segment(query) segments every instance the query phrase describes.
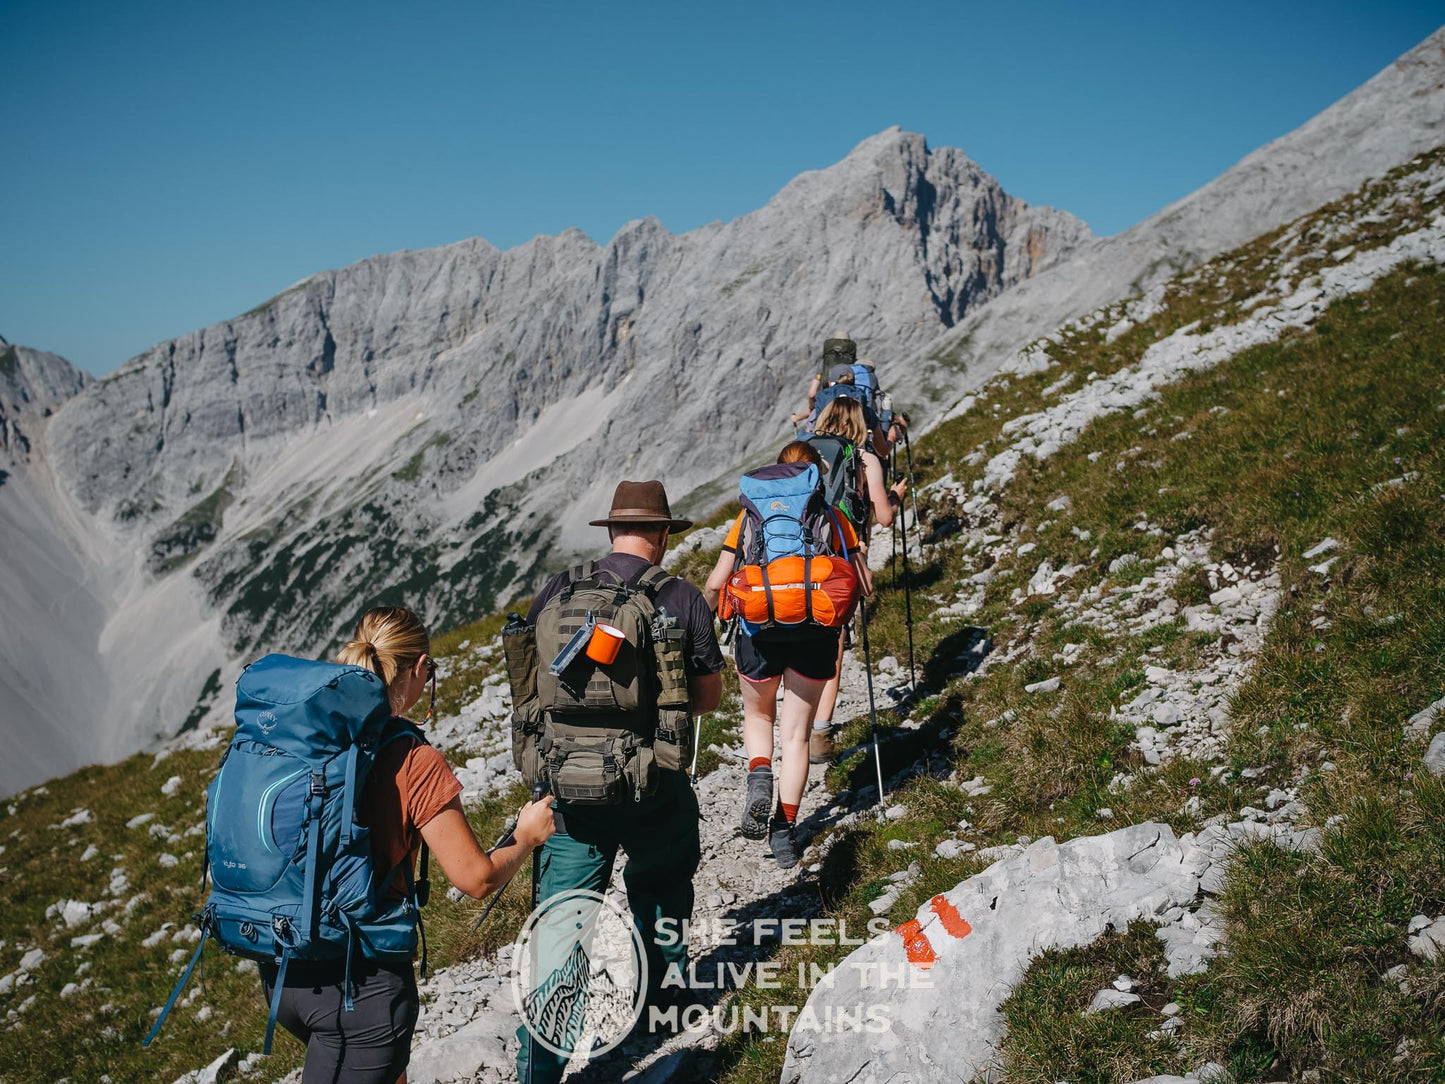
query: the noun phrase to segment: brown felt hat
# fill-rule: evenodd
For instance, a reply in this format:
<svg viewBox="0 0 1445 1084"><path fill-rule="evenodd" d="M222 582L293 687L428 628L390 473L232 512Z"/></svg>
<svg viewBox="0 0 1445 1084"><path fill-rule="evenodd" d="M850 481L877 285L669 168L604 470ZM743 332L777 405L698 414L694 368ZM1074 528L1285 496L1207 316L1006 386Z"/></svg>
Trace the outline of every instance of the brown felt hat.
<svg viewBox="0 0 1445 1084"><path fill-rule="evenodd" d="M691 527L693 521L673 518L662 481L654 480L638 482L625 480L619 483L615 491L610 512L606 518L589 521L591 526L608 526L667 525L674 532L681 532Z"/></svg>

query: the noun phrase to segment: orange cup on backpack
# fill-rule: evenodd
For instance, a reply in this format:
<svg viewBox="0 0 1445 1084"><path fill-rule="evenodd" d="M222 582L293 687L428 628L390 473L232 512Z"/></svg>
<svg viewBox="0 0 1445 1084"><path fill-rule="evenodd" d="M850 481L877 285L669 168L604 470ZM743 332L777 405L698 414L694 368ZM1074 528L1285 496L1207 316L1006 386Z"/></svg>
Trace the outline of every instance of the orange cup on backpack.
<svg viewBox="0 0 1445 1084"><path fill-rule="evenodd" d="M614 662L626 637L623 631L608 624L598 623L595 627L587 646L585 654L591 659L601 665L608 665Z"/></svg>

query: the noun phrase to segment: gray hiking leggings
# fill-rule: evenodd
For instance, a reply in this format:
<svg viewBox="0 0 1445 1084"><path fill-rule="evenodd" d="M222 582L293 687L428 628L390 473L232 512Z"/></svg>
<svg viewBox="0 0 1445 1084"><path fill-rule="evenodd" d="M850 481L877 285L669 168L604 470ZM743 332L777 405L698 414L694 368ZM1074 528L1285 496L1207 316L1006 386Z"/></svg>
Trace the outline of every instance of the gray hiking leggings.
<svg viewBox="0 0 1445 1084"><path fill-rule="evenodd" d="M399 965L357 960L352 967L353 1010L343 1011L342 969L336 964L317 965L294 960L288 967L277 1022L307 1046L302 1084L395 1084L409 1062L411 1039L418 1017L418 992L411 964ZM277 971L273 964L261 963L260 968L268 1012Z"/></svg>

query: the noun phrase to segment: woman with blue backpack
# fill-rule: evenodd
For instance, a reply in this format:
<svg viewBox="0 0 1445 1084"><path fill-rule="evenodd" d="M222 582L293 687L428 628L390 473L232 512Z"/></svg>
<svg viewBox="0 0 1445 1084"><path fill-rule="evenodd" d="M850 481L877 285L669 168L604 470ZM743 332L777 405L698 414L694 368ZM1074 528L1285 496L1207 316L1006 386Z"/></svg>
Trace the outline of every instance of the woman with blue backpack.
<svg viewBox="0 0 1445 1084"><path fill-rule="evenodd" d="M825 501L821 479L822 459L805 441L793 441L783 448L776 465L750 472L739 481L744 510L732 525L704 592L708 602L724 619L739 618L735 655L744 709L743 734L749 768L740 830L746 839L767 839L780 868L796 866L802 851L796 832L797 815L807 780L810 727L826 682L835 675L840 632L861 596L871 593L871 577L858 549L858 537L847 517ZM775 803L773 763L775 721L779 727L779 763ZM780 684L783 692L782 711L776 709Z"/></svg>
<svg viewBox="0 0 1445 1084"><path fill-rule="evenodd" d="M435 855L451 883L471 897L482 898L507 882L531 853L554 833L550 798L528 804L520 814L512 837L489 854L473 834L460 801L462 786L440 752L428 743L406 716L430 684L434 705L436 673L426 629L414 612L397 606L368 609L338 656L338 663L366 668L381 679L395 724L387 730L357 805L359 819L369 830L373 869L393 871L384 895L399 902L413 891L416 861L423 846ZM346 963L340 960L292 960L283 976L277 1021L307 1047L302 1084L404 1084L419 1002L412 961L360 958ZM266 1002L273 1003L279 969L265 960L260 965Z"/></svg>

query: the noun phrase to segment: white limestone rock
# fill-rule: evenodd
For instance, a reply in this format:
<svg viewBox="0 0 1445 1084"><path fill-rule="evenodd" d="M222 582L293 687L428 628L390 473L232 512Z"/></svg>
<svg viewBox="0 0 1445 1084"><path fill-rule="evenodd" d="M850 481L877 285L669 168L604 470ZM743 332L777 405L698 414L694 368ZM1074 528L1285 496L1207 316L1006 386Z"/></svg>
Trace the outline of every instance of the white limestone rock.
<svg viewBox="0 0 1445 1084"><path fill-rule="evenodd" d="M241 1059L238 1050L229 1048L205 1067L184 1074L176 1079L175 1084L221 1084L234 1078Z"/></svg>
<svg viewBox="0 0 1445 1084"><path fill-rule="evenodd" d="M913 938L925 937L936 960L927 971L907 966L904 937L896 931L874 939L848 956L831 985L813 989L805 1008L819 1021L843 1007L877 1005L886 1012L891 1026L885 1033L813 1030L793 1025L782 1078L785 1083L819 1081L971 1079L991 1063L1003 1026L997 1010L1034 956L1045 949L1088 945L1110 927L1123 928L1132 920L1153 917L1194 900L1198 883L1185 848L1166 825L1142 824L1057 845L1052 838L1040 839L931 901L918 912ZM911 979L928 985L879 987L880 965L896 969L901 963ZM961 938L959 919L970 927Z"/></svg>
<svg viewBox="0 0 1445 1084"><path fill-rule="evenodd" d="M1445 731L1434 736L1422 760L1424 766L1433 776L1440 776L1445 773Z"/></svg>

